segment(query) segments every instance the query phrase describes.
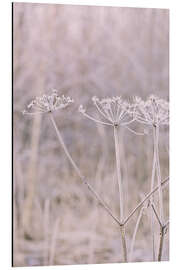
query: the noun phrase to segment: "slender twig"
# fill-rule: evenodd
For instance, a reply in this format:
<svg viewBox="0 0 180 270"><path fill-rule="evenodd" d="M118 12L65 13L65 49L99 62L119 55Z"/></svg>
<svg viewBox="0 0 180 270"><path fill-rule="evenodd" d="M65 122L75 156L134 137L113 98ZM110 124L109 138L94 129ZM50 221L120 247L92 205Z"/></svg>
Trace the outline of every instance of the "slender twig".
<svg viewBox="0 0 180 270"><path fill-rule="evenodd" d="M161 261L162 255L163 245L164 241L164 237L167 231L167 227L169 224L169 219L164 225L160 226L160 235L159 246L158 257L158 261Z"/></svg>
<svg viewBox="0 0 180 270"><path fill-rule="evenodd" d="M53 126L54 127L59 141L62 147L70 162L74 168L76 172L81 180L88 188L99 202L108 213L116 222L120 226L122 226L121 222L119 220L112 212L107 205L103 200L96 192L92 186L87 182L85 178L82 174L80 170L77 166L73 159L72 158L64 142L59 130L58 131L57 125L55 121L52 113L49 113L51 122L52 122Z"/></svg>
<svg viewBox="0 0 180 270"><path fill-rule="evenodd" d="M124 221L123 224L126 224L138 209L143 205L145 201L149 199L159 188L159 185L155 187L152 191L148 193L145 197L132 211ZM162 186L166 184L169 180L169 177L166 178L166 179L162 181L160 185Z"/></svg>
<svg viewBox="0 0 180 270"><path fill-rule="evenodd" d="M160 235L159 246L158 257L158 261L161 261L162 256L163 244L164 242L165 228L163 225L160 229Z"/></svg>
<svg viewBox="0 0 180 270"><path fill-rule="evenodd" d="M161 227L163 227L162 223L159 216L154 204L152 203L151 202L151 206L155 215L160 226Z"/></svg>
<svg viewBox="0 0 180 270"><path fill-rule="evenodd" d="M156 154L154 140L155 142L155 132L153 128L153 164L152 168L151 185L151 191L153 190L154 186L155 179L156 163ZM150 208L150 212L151 226L152 244L153 261L155 261L155 247L154 230L154 219L153 210L154 209ZM151 204L153 204L154 200L154 196L152 195L150 199Z"/></svg>
<svg viewBox="0 0 180 270"><path fill-rule="evenodd" d="M159 185L161 181L161 173L159 157L159 126L154 126L155 134L155 143L156 161L156 165L157 175L158 183ZM164 224L164 217L163 200L163 196L162 189L161 185L160 185L158 190L159 198L159 209L161 224ZM161 260L163 247L164 239L164 230L162 226L160 226L160 235L159 246L158 257L158 261Z"/></svg>
<svg viewBox="0 0 180 270"><path fill-rule="evenodd" d="M164 236L166 232L167 227L169 223L169 220L163 225L157 212L155 208L154 204L151 204L152 208L159 223L160 227L160 237L159 244L158 257L158 261L161 261L163 246L164 240Z"/></svg>
<svg viewBox="0 0 180 270"><path fill-rule="evenodd" d="M120 222L123 223L124 217L124 207L123 192L122 179L121 174L120 157L120 147L119 142L118 125L114 125L114 137L115 145L116 163L117 174L118 184L119 192L120 210ZM121 227L121 236L123 251L123 257L125 262L127 262L127 252L126 241L125 228L123 224Z"/></svg>
<svg viewBox="0 0 180 270"><path fill-rule="evenodd" d="M124 216L124 207L123 203L124 204L123 196L122 179L121 173L120 156L120 150L119 141L118 126L114 126L114 136L115 146L116 162L117 176L119 192L120 211L120 220L122 223Z"/></svg>
<svg viewBox="0 0 180 270"><path fill-rule="evenodd" d="M169 219L165 224L164 226L166 227L169 226Z"/></svg>
<svg viewBox="0 0 180 270"><path fill-rule="evenodd" d="M159 140L159 127L157 126L154 127L155 131L155 144L156 160L157 175L159 187L158 193L159 191L159 204L160 218L162 223L164 223L164 214L163 203L163 199L162 188L160 184L161 182L161 172L160 168L159 153L159 146L158 148Z"/></svg>
<svg viewBox="0 0 180 270"><path fill-rule="evenodd" d="M131 243L130 252L129 261L133 260L132 259L132 257L135 241L136 235L138 230L141 218L142 218L143 212L146 208L147 207L142 207L139 213L135 227L133 234L132 240Z"/></svg>
<svg viewBox="0 0 180 270"><path fill-rule="evenodd" d="M124 126L124 127L134 134L136 135L140 135L141 136L146 135L143 133L137 132L129 127L128 126Z"/></svg>
<svg viewBox="0 0 180 270"><path fill-rule="evenodd" d="M108 125L113 126L113 124L109 123L96 119L88 114L84 112L83 115L84 113L84 117L85 116L91 120L98 123L105 125Z"/></svg>

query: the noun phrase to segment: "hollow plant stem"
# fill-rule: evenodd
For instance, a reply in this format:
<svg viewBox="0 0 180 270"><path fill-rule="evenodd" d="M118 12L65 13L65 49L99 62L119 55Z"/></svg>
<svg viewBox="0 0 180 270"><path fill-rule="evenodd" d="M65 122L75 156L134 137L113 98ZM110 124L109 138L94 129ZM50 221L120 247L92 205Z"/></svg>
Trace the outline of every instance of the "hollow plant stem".
<svg viewBox="0 0 180 270"><path fill-rule="evenodd" d="M121 173L120 156L120 148L119 141L118 126L114 126L114 135L115 145L116 161L117 176L119 192L119 196L120 210L120 221L122 222L124 218L124 211L123 198L122 181Z"/></svg>
<svg viewBox="0 0 180 270"><path fill-rule="evenodd" d="M155 244L154 227L154 219L153 210L154 209L150 208L150 212L151 228L152 245L152 251L153 261L155 261ZM155 144L153 144L153 164L152 168L151 185L151 191L153 190L154 186L155 179L156 165L156 153ZM150 199L151 204L155 203L154 202L154 195L152 195ZM155 142L155 130L153 127L153 142Z"/></svg>
<svg viewBox="0 0 180 270"><path fill-rule="evenodd" d="M169 221L168 221L164 224L162 224L159 216L156 210L154 205L153 204L151 205L155 215L157 219L160 226L160 234L159 245L158 260L159 261L161 261L163 247L165 232L166 234L167 226L169 225Z"/></svg>
<svg viewBox="0 0 180 270"><path fill-rule="evenodd" d="M159 212L160 218L159 216L162 226L161 228L160 226L160 237L159 244L158 257L158 261L160 261L162 256L163 245L164 241L164 232L163 228L164 224L164 216L163 201L163 197L162 188L160 184L158 191L159 197ZM154 143L155 147L156 157L156 167L158 183L159 185L161 182L161 172L160 168L159 153L159 128L158 126L154 126L153 128L155 133Z"/></svg>
<svg viewBox="0 0 180 270"><path fill-rule="evenodd" d="M119 136L119 127L118 125L114 125L114 137L115 145L116 163L117 176L119 192L120 211L120 221L123 225L121 227L121 237L123 252L123 258L124 262L127 262L127 253L126 240L125 229L125 225L123 224L124 218L124 210L123 193L122 181L121 172L120 157L120 153Z"/></svg>
<svg viewBox="0 0 180 270"><path fill-rule="evenodd" d="M159 246L158 257L158 261L161 261L162 255L163 246L164 240L164 235L165 235L164 231L164 227L162 226L160 229L160 235Z"/></svg>
<svg viewBox="0 0 180 270"><path fill-rule="evenodd" d="M60 132L58 129L58 128L52 113L51 112L49 113L50 119L56 132L57 137L65 153L73 167L78 175L82 182L86 185L93 195L102 206L107 212L116 222L121 228L122 225L118 218L114 215L110 209L103 200L97 193L92 186L88 183L78 167L72 158L64 142Z"/></svg>
<svg viewBox="0 0 180 270"><path fill-rule="evenodd" d="M155 132L155 143L156 160L157 179L158 179L159 188L158 193L159 191L159 207L160 215L160 219L163 225L164 221L164 216L163 201L163 197L162 188L160 184L161 182L161 172L160 168L159 153L159 128L157 125L155 128L154 126Z"/></svg>

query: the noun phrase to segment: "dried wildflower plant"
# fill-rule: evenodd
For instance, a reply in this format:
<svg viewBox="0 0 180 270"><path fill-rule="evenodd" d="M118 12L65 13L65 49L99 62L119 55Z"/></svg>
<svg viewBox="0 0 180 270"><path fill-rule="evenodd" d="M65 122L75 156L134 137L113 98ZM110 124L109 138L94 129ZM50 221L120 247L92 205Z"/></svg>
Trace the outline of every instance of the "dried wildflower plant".
<svg viewBox="0 0 180 270"><path fill-rule="evenodd" d="M163 99L161 99L154 95L152 95L145 101L144 101L139 97L134 97L134 102L131 107L131 113L133 118L140 123L153 126L168 125L169 123L169 102L168 102Z"/></svg>
<svg viewBox="0 0 180 270"><path fill-rule="evenodd" d="M86 113L86 109L81 104L79 107L79 112L80 112L85 116L90 119L96 122L104 124L113 126L116 125L126 125L132 122L133 120L129 118L131 117L129 113L130 111L130 104L126 101L125 101L120 97L105 98L100 100L100 99L95 96L92 99L93 103L95 106L101 117L102 116L103 117L105 121L101 121L93 117Z"/></svg>
<svg viewBox="0 0 180 270"><path fill-rule="evenodd" d="M112 212L108 206L101 197L97 193L94 189L87 181L85 177L81 172L79 168L76 164L68 150L65 144L62 136L58 128L55 120L53 114L54 111L59 109L63 109L70 105L70 104L74 102L70 97L66 97L63 95L62 97L58 96L57 91L53 90L51 95L44 95L41 97L37 97L33 100L31 102L28 106L28 110L23 111L23 114L28 114L33 115L41 113L48 113L50 117L50 119L55 130L56 134L61 146L74 169L81 180L88 188L96 199L119 226L121 224L119 220Z"/></svg>
<svg viewBox="0 0 180 270"><path fill-rule="evenodd" d="M57 110L66 108L68 106L75 101L69 97L65 97L64 95L60 96L57 94L57 90L52 90L52 94L50 95L44 95L41 97L37 97L33 100L31 101L27 107L27 110L24 110L23 113L26 114L36 114L41 113L39 114L45 113L52 112Z"/></svg>
<svg viewBox="0 0 180 270"><path fill-rule="evenodd" d="M95 122L113 127L114 133L115 154L116 160L116 170L119 192L120 214L118 218L91 185L87 181L85 177L81 172L68 150L65 144L62 136L58 128L53 115L54 111L65 108L74 102L70 97L58 96L57 91L53 90L51 95L44 95L41 97L37 97L31 102L23 113L28 114L48 113L49 116L61 146L74 169L81 180L88 188L92 194L111 217L120 226L123 256L123 261L128 262L128 249L126 243L126 239L125 226L138 210L140 210L132 238L130 252L130 259L132 256L135 239L143 212L151 206L152 214L154 214L151 219L152 221L156 218L160 226L160 234L158 254L158 260L161 261L163 247L164 237L170 221L164 221L163 203L162 188L169 182L169 176L162 182L161 175L158 146L159 136L159 125L168 125L169 121L169 107L167 102L155 96L150 96L145 102L139 97L135 97L132 104L119 97L115 97L102 99L101 100L94 96L92 100L98 112L103 120L99 120L87 113L85 108L81 104L79 107L79 112L89 119ZM153 137L154 153L151 182L151 190L137 206L126 216L124 212L124 204L125 203L123 196L123 184L121 172L122 168L121 168L119 132L119 128L125 127L137 135L143 135L146 133L138 133L131 129L128 125L134 122L142 123L153 127ZM157 190L159 194L159 209L157 210L154 204L153 195ZM154 237L154 232L153 223L151 221L152 236ZM155 188L155 174L157 175L158 184ZM153 242L153 254L155 254L154 245ZM156 260L154 255L152 260Z"/></svg>
<svg viewBox="0 0 180 270"><path fill-rule="evenodd" d="M164 219L164 215L163 196L162 188L160 184L161 182L161 174L159 154L159 127L164 125L169 126L169 102L166 101L152 94L145 102L139 97L134 97L134 102L132 105L132 109L131 113L133 118L138 122L142 124L149 125L153 130L153 146L154 150L153 159L152 171L151 182L151 191L153 190L155 181L155 176L156 174L159 186L158 192L159 194L159 215L158 211L153 215L154 210L153 206L151 209L151 222L152 240L153 260L155 260L155 253L154 230L154 220L155 216L158 217L160 226L160 235L158 255L158 260L160 261L162 256L163 240L165 234L163 229L166 223ZM150 200L152 206L154 204L153 195Z"/></svg>

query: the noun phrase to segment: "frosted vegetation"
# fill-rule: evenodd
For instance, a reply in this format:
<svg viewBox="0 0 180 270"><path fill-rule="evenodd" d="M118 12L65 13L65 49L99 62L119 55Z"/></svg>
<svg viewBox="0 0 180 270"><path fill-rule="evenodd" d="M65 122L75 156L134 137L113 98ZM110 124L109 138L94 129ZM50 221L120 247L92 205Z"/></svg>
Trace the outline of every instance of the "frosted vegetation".
<svg viewBox="0 0 180 270"><path fill-rule="evenodd" d="M13 113L14 121L14 260L14 266L96 263L169 260L169 195L168 191L169 175L168 137L169 133L168 70L168 10L49 5L15 3L14 8L14 88L13 97L14 109Z"/></svg>

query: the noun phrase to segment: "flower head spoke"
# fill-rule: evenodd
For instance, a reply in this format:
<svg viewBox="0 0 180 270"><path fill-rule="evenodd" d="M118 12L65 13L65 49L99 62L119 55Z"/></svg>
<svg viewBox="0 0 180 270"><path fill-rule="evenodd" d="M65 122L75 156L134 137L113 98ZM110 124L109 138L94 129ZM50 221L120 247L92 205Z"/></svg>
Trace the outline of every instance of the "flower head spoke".
<svg viewBox="0 0 180 270"><path fill-rule="evenodd" d="M136 135L140 135L141 136L145 135L145 133L136 132L136 131L127 126L124 126L124 127L134 134Z"/></svg>
<svg viewBox="0 0 180 270"><path fill-rule="evenodd" d="M84 109L82 105L80 105L79 108L79 112L83 114L84 116L93 121L97 123L104 124L105 125L109 125L113 126L113 124L109 123L96 119L88 114L87 114L85 109Z"/></svg>
<svg viewBox="0 0 180 270"><path fill-rule="evenodd" d="M100 104L98 104L99 102L99 100L95 95L92 99L93 102L100 114L102 114L104 117L106 119L110 121L111 121L111 120L107 114L107 112L103 112L101 108L100 109Z"/></svg>

